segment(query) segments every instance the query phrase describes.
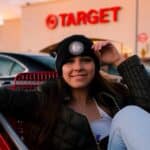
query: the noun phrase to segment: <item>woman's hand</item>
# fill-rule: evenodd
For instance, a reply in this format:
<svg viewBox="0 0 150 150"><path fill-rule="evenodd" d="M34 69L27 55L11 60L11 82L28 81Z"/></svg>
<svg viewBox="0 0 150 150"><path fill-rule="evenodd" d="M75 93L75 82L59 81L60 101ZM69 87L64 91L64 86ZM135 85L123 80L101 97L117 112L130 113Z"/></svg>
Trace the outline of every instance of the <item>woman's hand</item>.
<svg viewBox="0 0 150 150"><path fill-rule="evenodd" d="M102 75L104 79L105 78L107 80L112 82L116 82L120 83L122 79L122 77L118 75L110 74L102 70L100 70L101 77Z"/></svg>
<svg viewBox="0 0 150 150"><path fill-rule="evenodd" d="M99 41L101 42L96 42L98 43L93 44L92 48L95 50L96 54L99 58L102 63L111 64L117 66L126 59L122 56L121 55L118 51L116 47L109 41Z"/></svg>

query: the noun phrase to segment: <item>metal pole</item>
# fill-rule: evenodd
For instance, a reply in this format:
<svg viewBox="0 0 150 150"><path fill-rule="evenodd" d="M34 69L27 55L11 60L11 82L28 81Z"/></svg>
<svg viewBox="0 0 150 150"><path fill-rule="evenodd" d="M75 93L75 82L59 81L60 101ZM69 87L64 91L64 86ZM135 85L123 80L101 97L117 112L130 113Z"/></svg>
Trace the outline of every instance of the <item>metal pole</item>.
<svg viewBox="0 0 150 150"><path fill-rule="evenodd" d="M138 30L139 16L139 0L136 0L135 9L135 54L138 54L138 43L137 38L138 34Z"/></svg>
<svg viewBox="0 0 150 150"><path fill-rule="evenodd" d="M13 129L2 114L0 112L0 122L3 127L10 137L11 139L14 143L18 149L19 150L29 150L26 145L22 142L18 135L17 135Z"/></svg>

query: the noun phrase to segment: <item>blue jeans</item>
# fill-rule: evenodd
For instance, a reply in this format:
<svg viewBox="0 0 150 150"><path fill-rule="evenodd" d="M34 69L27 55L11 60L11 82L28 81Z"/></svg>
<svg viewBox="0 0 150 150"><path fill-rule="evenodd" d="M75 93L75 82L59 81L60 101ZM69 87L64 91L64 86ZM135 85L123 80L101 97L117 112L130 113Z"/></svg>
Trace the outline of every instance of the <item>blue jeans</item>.
<svg viewBox="0 0 150 150"><path fill-rule="evenodd" d="M145 111L141 108L137 106L135 106L131 105L133 106L128 106L120 110L115 116L112 121L112 124L110 132L108 147L108 150L146 150L150 149L150 113L149 113Z"/></svg>

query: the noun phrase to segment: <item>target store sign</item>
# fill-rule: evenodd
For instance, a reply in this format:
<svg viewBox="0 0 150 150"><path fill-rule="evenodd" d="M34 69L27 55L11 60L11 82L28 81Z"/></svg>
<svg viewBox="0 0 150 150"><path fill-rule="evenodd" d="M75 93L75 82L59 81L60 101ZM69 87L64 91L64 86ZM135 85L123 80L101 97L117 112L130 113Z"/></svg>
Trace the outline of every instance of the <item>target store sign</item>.
<svg viewBox="0 0 150 150"><path fill-rule="evenodd" d="M82 25L97 24L104 24L112 22L117 22L118 20L118 16L121 9L121 7L119 6L116 6L112 7L100 8L99 10L93 9L91 9L87 11L83 11L83 10L75 12L76 13L71 12L63 13L57 14L59 15L53 14L49 14L46 18L46 25L50 30L55 29L59 26L63 27L76 26Z"/></svg>
<svg viewBox="0 0 150 150"><path fill-rule="evenodd" d="M138 36L138 41L142 43L143 43L147 42L148 38L149 38L147 34L148 33L142 32L144 33L140 33Z"/></svg>

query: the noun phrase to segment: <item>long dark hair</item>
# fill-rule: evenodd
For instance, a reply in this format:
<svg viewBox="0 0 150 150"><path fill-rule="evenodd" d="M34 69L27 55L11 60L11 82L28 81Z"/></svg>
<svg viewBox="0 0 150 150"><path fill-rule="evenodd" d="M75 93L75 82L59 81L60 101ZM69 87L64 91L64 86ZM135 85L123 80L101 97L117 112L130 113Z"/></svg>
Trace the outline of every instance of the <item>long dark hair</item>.
<svg viewBox="0 0 150 150"><path fill-rule="evenodd" d="M114 105L114 101L110 101L110 98L107 102L106 100L101 98L101 93L107 93L107 95L111 96L111 98L115 99L115 100L120 108L127 104L128 104L129 93L128 89L125 85L120 82L121 83L115 82L114 82L107 80L101 76L101 74L97 71L96 70L95 77L91 83L90 87L90 91L89 91L93 97L96 97L99 102L103 105L105 105L105 106L110 108L111 110L114 106L117 107Z"/></svg>
<svg viewBox="0 0 150 150"><path fill-rule="evenodd" d="M36 123L32 125L31 134L30 132L29 142L28 142L32 150L37 149L37 150L45 147L46 150L48 146L49 146L51 141L50 139L53 133L53 129L56 121L59 116L60 111L60 107L63 100L63 98L61 90L60 83L59 79L50 79L50 80L46 82L38 87L38 91L37 93L40 101L38 107L36 114ZM46 144L46 142L49 142L49 144Z"/></svg>
<svg viewBox="0 0 150 150"><path fill-rule="evenodd" d="M93 79L89 85L89 92L88 90L89 95L91 98L96 97L100 94L99 93L103 91L110 94L115 97L119 97L121 98L125 97L129 95L128 90L124 85L120 83L114 82L109 81L104 78L101 75L97 69L95 71L95 75ZM72 100L71 96L72 97L71 93L71 89L67 83L65 82L63 78L60 78L60 82L62 89L63 90L61 90L64 96L64 101L65 99L64 103Z"/></svg>
<svg viewBox="0 0 150 150"><path fill-rule="evenodd" d="M68 103L71 99L71 88L65 82L61 76L59 79L52 79L39 87L40 91L39 97L41 100L37 114L38 118L40 119L40 123L38 127L39 129L38 135L34 135L37 137L35 137L36 145L37 145L36 149L38 149L37 147L43 147L50 145L52 148L52 143L50 144L51 140L50 140L53 136L53 131L56 122L59 117L60 112L61 108L61 105L64 104ZM98 71L95 71L95 75L89 86L89 93L91 97L93 97L98 96L101 91L104 91L109 93L116 97L123 97L127 94L127 90L124 90L127 88L125 88L119 84L115 83L112 83L106 80L100 75Z"/></svg>

